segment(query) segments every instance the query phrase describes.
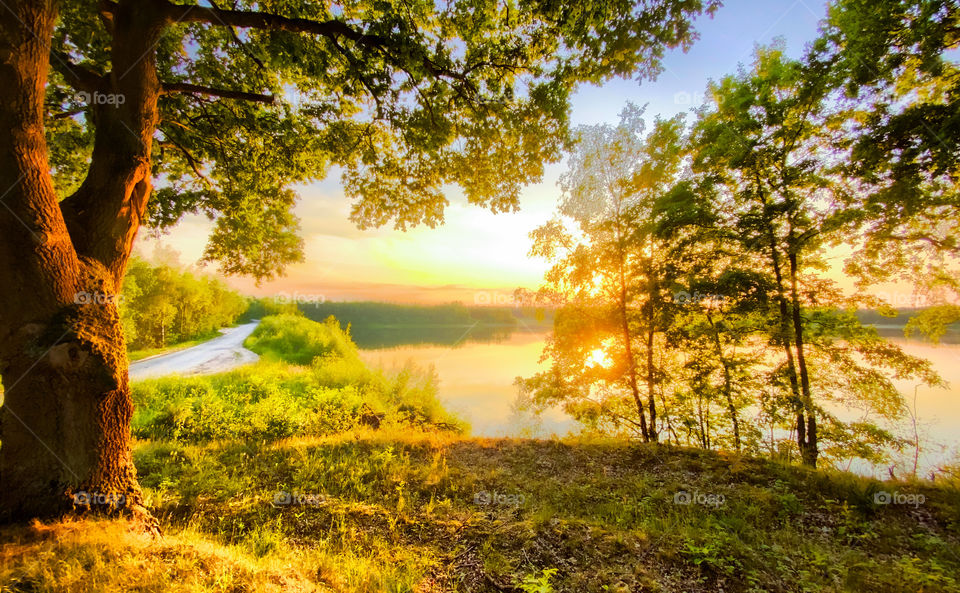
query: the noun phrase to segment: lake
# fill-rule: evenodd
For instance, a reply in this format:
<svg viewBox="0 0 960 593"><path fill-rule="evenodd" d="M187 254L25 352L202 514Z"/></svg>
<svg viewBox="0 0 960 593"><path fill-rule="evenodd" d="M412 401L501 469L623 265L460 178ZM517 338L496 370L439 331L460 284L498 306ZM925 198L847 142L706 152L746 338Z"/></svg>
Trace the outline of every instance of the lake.
<svg viewBox="0 0 960 593"><path fill-rule="evenodd" d="M558 409L550 410L539 418L514 410L517 391L514 381L517 376L529 377L542 368L539 361L548 332L542 329L522 330L459 327L449 328L391 328L378 331L367 328L358 335L355 327L354 335L367 362L388 369L399 367L409 361L421 366L433 366L439 378L439 393L444 405L470 423L475 436L562 436L578 430L578 424ZM920 465L924 473L955 456L960 444L960 333L951 332L937 345L903 337L901 327L878 327L881 334L900 345L907 353L929 359L949 385L948 389L931 388L904 381L895 382L913 410L916 389L916 409L923 450ZM886 475L886 470L853 466L854 471ZM904 436L912 436L912 425L904 424ZM905 456L912 459L912 450Z"/></svg>
<svg viewBox="0 0 960 593"><path fill-rule="evenodd" d="M422 367L433 366L439 378L439 395L446 407L470 423L473 436L536 436L563 435L577 430L578 424L559 410L551 410L537 418L515 411L513 407L518 392L513 382L517 376L528 377L540 370L539 360L547 333L543 331L515 331L503 333L495 339L477 339L466 336L450 345L422 344L360 350L366 361L386 369L397 368L410 361ZM468 328L458 329L462 335Z"/></svg>

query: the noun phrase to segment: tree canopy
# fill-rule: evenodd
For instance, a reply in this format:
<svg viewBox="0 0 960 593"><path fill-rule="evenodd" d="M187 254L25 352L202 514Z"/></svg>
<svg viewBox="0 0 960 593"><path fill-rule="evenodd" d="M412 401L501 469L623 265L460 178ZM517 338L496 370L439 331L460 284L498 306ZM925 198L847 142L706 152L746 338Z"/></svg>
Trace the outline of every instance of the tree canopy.
<svg viewBox="0 0 960 593"><path fill-rule="evenodd" d="M948 0L885 0L878 2L839 0L831 6L823 35L813 50L811 59L828 65L838 104L845 106L836 148L850 155L838 169L852 181L845 196L846 232L863 237L854 257L848 261L847 270L865 285L894 280L911 281L930 306L912 322L911 328L936 339L943 334L947 325L960 320L958 273L960 222L960 152L956 140L960 132L960 73L954 53L960 45L960 6Z"/></svg>
<svg viewBox="0 0 960 593"><path fill-rule="evenodd" d="M160 229L171 227L186 213L204 213L216 222L205 256L221 262L224 272L267 277L301 255L296 220L291 213L296 186L338 170L353 202L352 217L360 226L395 224L398 228L443 222L445 184L459 184L470 202L497 211L515 210L520 186L539 179L545 164L560 157L568 132L568 98L580 82L600 82L612 76L651 77L657 73L666 48L688 46L694 38L690 18L717 3L699 0L632 2L457 1L441 5L427 1L288 2L283 0L235 2L229 9L156 0L141 5L86 0L62 4L53 40L46 120L56 186L66 206L83 210L82 184L95 149L97 126L117 126L109 112L126 109L137 97L125 96L122 81L137 73L131 62L140 56L117 56L117 41L127 21L154 19L161 29L154 47L159 93L157 127L149 155L157 188L148 205L148 223ZM139 142L141 133L132 124L122 141Z"/></svg>
<svg viewBox="0 0 960 593"><path fill-rule="evenodd" d="M859 322L854 309L865 301L860 294L846 296L828 272L827 248L848 245L853 263L869 259L862 251L864 243L891 241L872 234L870 225L896 218L899 214L864 216L856 200L872 199L862 186L856 164L858 139L850 122L859 112L835 100L842 80L837 65L822 59L822 43L804 60L789 59L779 47L758 48L752 65L709 85L706 101L689 127L679 118L658 121L647 134L639 109L627 108L619 125L584 128L561 181L560 215L531 233L534 253L551 261L545 292L560 296L561 306L543 356L552 363L550 369L519 382L524 400L538 410L557 403L592 430L711 448L721 447L793 457L815 466L822 455L830 464L861 458L877 464L903 443L895 431L907 408L893 380L910 379L930 385L943 384L928 362L908 354ZM901 264L887 272L910 274ZM638 376L647 384L638 390Z"/></svg>

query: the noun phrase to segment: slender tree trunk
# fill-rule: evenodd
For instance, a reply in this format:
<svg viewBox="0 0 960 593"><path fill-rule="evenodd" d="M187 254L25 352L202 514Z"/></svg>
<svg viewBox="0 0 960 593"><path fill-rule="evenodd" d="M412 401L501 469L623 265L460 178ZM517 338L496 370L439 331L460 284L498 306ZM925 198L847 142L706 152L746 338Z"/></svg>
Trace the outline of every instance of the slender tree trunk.
<svg viewBox="0 0 960 593"><path fill-rule="evenodd" d="M786 356L788 376L796 415L797 444L803 458L807 447L807 433L805 413L798 379L798 375L790 335L790 317L781 265L779 252L777 248L772 226L769 226L769 244L771 256L771 260L777 287L777 298L779 310L779 336Z"/></svg>
<svg viewBox="0 0 960 593"><path fill-rule="evenodd" d="M622 246L622 238L618 220L617 232L618 252L619 300L618 305L622 336L624 342L625 354L628 366L628 380L632 396L638 411L643 442L649 442L651 426L647 424L644 405L640 397L637 367L632 347L633 336L630 329L627 301L627 284L625 268L625 255Z"/></svg>
<svg viewBox="0 0 960 593"><path fill-rule="evenodd" d="M93 92L123 95L123 104L90 105L88 113L98 124L93 154L87 177L76 193L59 203L50 176L43 131L43 104L55 11L53 1L11 0L0 13L0 125L0 185L6 190L0 215L0 272L6 287L0 294L0 370L5 390L0 420L0 520L16 520L55 515L78 505L101 510L123 509L147 519L131 457L130 422L133 410L128 382L126 350L115 299L150 190L150 143L157 123L156 104L160 89L152 49L166 21L160 3L122 0L114 13L113 67L118 74L78 73L76 82Z"/></svg>
<svg viewBox="0 0 960 593"><path fill-rule="evenodd" d="M703 397L702 392L697 395L697 409L698 433L698 439L702 448L707 449L709 448L707 442L707 435L705 425L703 407Z"/></svg>
<svg viewBox="0 0 960 593"><path fill-rule="evenodd" d="M672 424L670 410L667 405L667 401L662 387L660 391L661 404L661 408L668 434L667 441L669 445L671 434L673 437L674 443L679 446L679 439L675 430Z"/></svg>
<svg viewBox="0 0 960 593"><path fill-rule="evenodd" d="M628 378L632 396L638 412L643 440L646 442L650 440L649 428L646 421L645 407L640 397L638 375L632 347L632 335L629 326L629 321L626 303L626 288L623 282L623 272L621 266L621 285L619 309L621 324L622 337L624 342L625 354L628 364Z"/></svg>
<svg viewBox="0 0 960 593"><path fill-rule="evenodd" d="M803 327L798 289L798 272L797 255L792 251L789 255L792 308L792 317L794 332L794 341L797 352L797 359L800 375L800 382L804 412L807 420L806 424L805 447L801 449L801 455L804 464L816 467L818 455L818 441L816 415L813 405L808 372L806 364L804 348Z"/></svg>
<svg viewBox="0 0 960 593"><path fill-rule="evenodd" d="M657 414L655 398L654 355L653 351L655 334L652 329L648 329L646 339L646 363L647 369L646 378L648 397L648 407L650 415L650 440L654 442L658 441L658 432L656 428L656 422Z"/></svg>
<svg viewBox="0 0 960 593"><path fill-rule="evenodd" d="M652 255L647 261L648 284L646 352L646 376L649 414L650 414L650 440L656 442L659 438L656 424L657 414L655 398L655 380L654 349L656 322L656 301L659 291ZM652 240L648 240L648 244L651 254L653 249Z"/></svg>
<svg viewBox="0 0 960 593"><path fill-rule="evenodd" d="M162 348L166 346L166 321L165 316L161 309L160 322L160 347Z"/></svg>
<svg viewBox="0 0 960 593"><path fill-rule="evenodd" d="M790 336L791 317L786 296L786 291L780 259L780 253L778 248L774 230L774 221L764 212L764 220L768 234L768 245L777 287L777 298L779 310L779 336L787 361L788 379L790 383L791 395L796 416L796 437L798 446L802 459L808 458L804 452L808 450L808 443L807 439L808 431L806 424L805 409L798 378L797 366L794 357ZM755 171L755 181L761 205L766 210L768 206L766 197L762 190L762 184L759 171Z"/></svg>
<svg viewBox="0 0 960 593"><path fill-rule="evenodd" d="M731 421L734 435L735 445L737 451L741 451L741 439L738 414L732 398L732 382L729 364L724 355L721 343L719 337L719 332L709 311L706 315L708 322L711 327L715 350L722 366L724 382L723 391Z"/></svg>

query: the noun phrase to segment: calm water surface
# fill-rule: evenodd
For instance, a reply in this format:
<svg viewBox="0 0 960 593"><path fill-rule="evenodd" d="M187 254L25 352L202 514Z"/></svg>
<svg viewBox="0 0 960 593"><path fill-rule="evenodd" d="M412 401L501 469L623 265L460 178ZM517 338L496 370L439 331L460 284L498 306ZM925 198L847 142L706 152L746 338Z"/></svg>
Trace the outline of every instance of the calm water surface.
<svg viewBox="0 0 960 593"><path fill-rule="evenodd" d="M539 359L544 346L545 332L516 331L495 341L487 342L464 341L455 346L441 345L410 345L390 348L361 350L367 362L387 369L398 368L410 360L420 366L433 366L439 378L439 393L445 407L469 422L474 436L534 436L565 435L571 431L576 432L579 425L559 410L549 410L538 419L514 410L517 391L514 381L517 376L528 377L540 370Z"/></svg>
<svg viewBox="0 0 960 593"><path fill-rule="evenodd" d="M401 366L408 361L424 366L434 365L440 382L439 390L442 403L471 424L473 434L479 436L534 436L565 435L578 430L579 425L559 410L550 410L538 419L514 410L517 391L513 381L519 376L528 377L543 369L539 362L547 331L518 331L497 336L494 341L471 341L469 335L454 346L430 344L406 345L387 348L369 348L362 351L367 362L389 369ZM898 328L882 328L881 333L902 347L907 353L929 359L949 385L948 389L932 388L905 381L895 382L912 409L916 387L916 412L924 451L921 457L921 470L925 472L957 454L960 443L960 339L955 335L948 335L944 343L936 345L917 340L906 340ZM904 436L912 436L912 425L904 425ZM859 472L880 473L854 467ZM912 449L906 456L912 460Z"/></svg>

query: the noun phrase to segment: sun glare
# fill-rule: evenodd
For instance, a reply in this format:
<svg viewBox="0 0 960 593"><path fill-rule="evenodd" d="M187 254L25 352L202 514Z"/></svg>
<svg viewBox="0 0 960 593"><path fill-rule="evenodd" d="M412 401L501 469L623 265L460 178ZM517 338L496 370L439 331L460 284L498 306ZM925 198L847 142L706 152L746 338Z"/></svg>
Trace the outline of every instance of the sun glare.
<svg viewBox="0 0 960 593"><path fill-rule="evenodd" d="M612 361L605 351L601 348L595 348L587 357L587 366L592 367L597 367L608 368L612 363Z"/></svg>

